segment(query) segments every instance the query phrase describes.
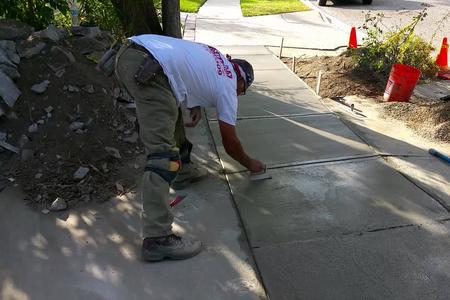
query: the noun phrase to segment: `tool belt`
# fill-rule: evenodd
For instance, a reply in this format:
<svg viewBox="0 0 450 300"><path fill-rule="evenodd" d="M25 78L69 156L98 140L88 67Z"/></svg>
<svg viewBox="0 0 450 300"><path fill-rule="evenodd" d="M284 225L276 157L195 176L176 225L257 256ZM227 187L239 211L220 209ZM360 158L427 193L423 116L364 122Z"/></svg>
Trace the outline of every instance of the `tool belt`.
<svg viewBox="0 0 450 300"><path fill-rule="evenodd" d="M127 47L133 49L146 53L144 61L138 69L134 77L138 85L147 85L151 83L155 79L158 74L164 74L161 66L151 53L142 46L136 43L132 43Z"/></svg>

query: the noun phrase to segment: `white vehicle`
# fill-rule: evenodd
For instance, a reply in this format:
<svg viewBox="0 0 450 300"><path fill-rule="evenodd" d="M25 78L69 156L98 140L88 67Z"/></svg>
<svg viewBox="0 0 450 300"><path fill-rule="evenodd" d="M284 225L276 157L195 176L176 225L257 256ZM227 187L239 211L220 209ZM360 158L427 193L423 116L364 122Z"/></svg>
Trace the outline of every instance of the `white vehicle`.
<svg viewBox="0 0 450 300"><path fill-rule="evenodd" d="M327 0L318 0L318 5L321 6L325 6L327 2ZM372 4L372 0L362 0L362 3L366 5L368 5ZM337 3L342 2L347 0L332 0L332 2L336 4Z"/></svg>

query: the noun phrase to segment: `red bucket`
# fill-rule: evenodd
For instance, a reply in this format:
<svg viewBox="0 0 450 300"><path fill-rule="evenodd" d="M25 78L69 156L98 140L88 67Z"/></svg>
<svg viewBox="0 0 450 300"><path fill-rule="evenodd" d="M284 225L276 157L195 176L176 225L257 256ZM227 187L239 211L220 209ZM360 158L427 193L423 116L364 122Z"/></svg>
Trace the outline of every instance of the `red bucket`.
<svg viewBox="0 0 450 300"><path fill-rule="evenodd" d="M384 95L384 99L387 101L391 101L408 102L413 92L419 78L421 74L420 70L414 67L408 65L398 64L394 64L392 67L389 78Z"/></svg>

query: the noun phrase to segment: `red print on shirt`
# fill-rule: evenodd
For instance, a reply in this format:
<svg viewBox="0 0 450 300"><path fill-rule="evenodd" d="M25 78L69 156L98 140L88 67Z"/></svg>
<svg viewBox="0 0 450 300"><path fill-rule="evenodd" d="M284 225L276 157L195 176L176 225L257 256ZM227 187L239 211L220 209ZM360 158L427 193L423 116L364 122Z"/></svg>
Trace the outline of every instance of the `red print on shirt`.
<svg viewBox="0 0 450 300"><path fill-rule="evenodd" d="M229 67L230 66L225 65L224 61L221 56L220 52L216 49L214 47L208 46L209 51L213 56L215 60L216 64L217 71L218 75L225 76L232 79L233 77L232 73Z"/></svg>

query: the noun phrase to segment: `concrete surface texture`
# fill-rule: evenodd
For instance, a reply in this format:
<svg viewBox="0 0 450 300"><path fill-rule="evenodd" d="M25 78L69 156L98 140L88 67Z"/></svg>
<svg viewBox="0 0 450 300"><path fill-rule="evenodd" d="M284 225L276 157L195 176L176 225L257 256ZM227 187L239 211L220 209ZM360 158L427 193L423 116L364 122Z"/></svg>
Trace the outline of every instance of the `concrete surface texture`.
<svg viewBox="0 0 450 300"><path fill-rule="evenodd" d="M256 274L247 242L243 236L223 175L219 175L217 157L211 147L206 122L194 131L189 130L188 134L196 145L193 158L211 172L207 179L178 193L187 197L173 209L176 218L174 228L177 233L196 236L204 242L204 251L190 260L151 264L140 262L140 219L141 205L134 191L101 204L90 204L72 207L67 211L45 215L26 206L19 188L10 187L0 193L0 233L2 240L0 247L0 299L10 300L59 299L157 299L178 300L193 299L265 299L265 293ZM137 170L129 176L139 177L141 170ZM171 199L177 196L172 192Z"/></svg>
<svg viewBox="0 0 450 300"><path fill-rule="evenodd" d="M266 287L271 293L271 299L295 300L300 299L419 299L448 299L449 292L448 285L450 264L449 241L450 224L434 223L426 229L419 226L410 226L402 228L344 236L339 236L323 239L315 239L274 245L253 250L261 271L265 276Z"/></svg>
<svg viewBox="0 0 450 300"><path fill-rule="evenodd" d="M444 283L450 279L448 245L450 215L445 202L434 195L445 197L446 191L433 194L428 186L423 189L415 179L432 177L436 190L450 182L445 169L419 170L427 162L408 161L417 168L417 175L406 169L406 175L381 158L392 153L400 158L417 159L426 157L425 145L416 146L407 139L396 136L392 126L381 131L368 120L364 106L359 105L359 115L351 116L360 122L350 127L348 120L317 108L323 105L309 88L298 80L294 80L290 71L265 58L270 70L259 64L253 52L263 53L254 47L240 47L238 56L255 60L255 83L250 92L240 100L239 117L236 128L244 147L250 155L267 162L273 179L257 182L250 182L247 173L224 153L214 114L208 110L210 127L223 166L229 173L227 177L233 197L240 214L264 284L271 299L423 299L429 297L444 300L450 291ZM285 90L291 91L293 96L301 95L286 103ZM314 114L307 114L309 104ZM333 160L324 162L324 157Z"/></svg>
<svg viewBox="0 0 450 300"><path fill-rule="evenodd" d="M276 169L270 170L273 179L254 183L248 181L247 174L240 173L228 175L231 188L249 236L251 246L255 248L294 241L327 238L412 224L427 226L435 221L448 217L448 212L437 202L424 193L393 169L386 165L382 159L368 159Z"/></svg>
<svg viewBox="0 0 450 300"><path fill-rule="evenodd" d="M385 17L383 22L386 28L393 28L397 26L404 26L411 22L413 17L417 15L422 9L426 8L428 15L424 21L417 26L416 31L419 34L427 41L433 40L434 47L440 47L443 37L450 37L450 18L444 19L446 15L450 12L450 2L443 0L429 0L425 1L415 0L398 0L394 1L388 0L374 0L372 5L362 5L362 0L353 0L349 1L342 1L337 5L333 5L332 1L328 1L328 6L319 8L324 12L351 26L358 27L362 25L365 19L365 14L370 11L372 14L383 13ZM317 0L306 0L315 5Z"/></svg>

